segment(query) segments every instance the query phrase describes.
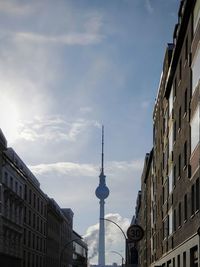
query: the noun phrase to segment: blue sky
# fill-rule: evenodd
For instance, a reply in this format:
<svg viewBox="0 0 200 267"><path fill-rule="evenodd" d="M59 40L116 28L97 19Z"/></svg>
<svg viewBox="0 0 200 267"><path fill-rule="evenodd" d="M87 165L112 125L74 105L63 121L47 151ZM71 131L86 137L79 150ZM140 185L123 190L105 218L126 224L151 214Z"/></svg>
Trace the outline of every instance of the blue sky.
<svg viewBox="0 0 200 267"><path fill-rule="evenodd" d="M56 0L36 0L32 1L14 0L5 1L0 0L0 83L1 93L0 104L1 108L0 125L7 138L8 142L31 169L41 183L41 188L62 207L70 207L74 212L74 228L82 235L86 234L88 240L95 235L95 240L90 241L90 255L95 254L99 208L94 192L98 184L101 147L101 124L105 125L105 172L107 176L107 183L110 189L110 195L106 203L106 213L125 229L133 215L137 192L140 186L140 179L145 153L150 151L152 144L152 112L159 82L166 44L172 41L173 29L177 19L178 0ZM113 230L107 227L107 251L113 250L124 251L120 246L122 236L109 235ZM107 253L107 262L120 261L117 256ZM95 256L90 262L95 263L97 258Z"/></svg>

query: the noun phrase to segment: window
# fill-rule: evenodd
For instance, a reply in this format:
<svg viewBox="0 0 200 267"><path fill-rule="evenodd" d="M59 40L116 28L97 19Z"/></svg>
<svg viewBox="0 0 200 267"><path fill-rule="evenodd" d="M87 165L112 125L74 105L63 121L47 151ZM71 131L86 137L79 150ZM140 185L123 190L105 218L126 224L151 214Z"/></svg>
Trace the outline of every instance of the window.
<svg viewBox="0 0 200 267"><path fill-rule="evenodd" d="M198 247L196 246L190 249L190 266L194 267L198 267Z"/></svg>
<svg viewBox="0 0 200 267"><path fill-rule="evenodd" d="M196 211L199 210L199 188L200 190L199 185L199 178L197 178L195 186L196 188L196 193L195 191L196 195Z"/></svg>
<svg viewBox="0 0 200 267"><path fill-rule="evenodd" d="M169 230L168 221L168 216L163 222L163 241L168 235L169 231L167 230Z"/></svg>
<svg viewBox="0 0 200 267"><path fill-rule="evenodd" d="M191 120L191 153L192 153L198 144L199 142L200 137L200 133L198 132L200 132L199 127L200 127L199 118L200 115L199 108L198 106L193 117Z"/></svg>
<svg viewBox="0 0 200 267"><path fill-rule="evenodd" d="M171 91L169 97L169 103L168 101L169 105L169 117L171 115L173 107L173 88L172 86Z"/></svg>
<svg viewBox="0 0 200 267"><path fill-rule="evenodd" d="M181 119L182 121L181 114L181 106L179 109L179 125L178 126L180 130L181 128Z"/></svg>
<svg viewBox="0 0 200 267"><path fill-rule="evenodd" d="M192 65L192 93L194 93L198 85L200 76L199 72L200 64L200 48L198 48L195 55Z"/></svg>
<svg viewBox="0 0 200 267"><path fill-rule="evenodd" d="M187 140L184 144L184 166L188 165L187 164Z"/></svg>
<svg viewBox="0 0 200 267"><path fill-rule="evenodd" d="M175 187L176 183L176 165L174 165L173 170L173 184Z"/></svg>
<svg viewBox="0 0 200 267"><path fill-rule="evenodd" d="M176 231L176 210L174 208L173 215L173 231Z"/></svg>
<svg viewBox="0 0 200 267"><path fill-rule="evenodd" d="M194 26L193 30L195 33L195 31L197 27L200 16L200 1L198 0L197 0L194 8L193 23L193 28Z"/></svg>
<svg viewBox="0 0 200 267"><path fill-rule="evenodd" d="M6 172L5 171L4 180L5 185L8 185L8 173Z"/></svg>
<svg viewBox="0 0 200 267"><path fill-rule="evenodd" d="M26 207L24 207L24 223L26 223L27 219L26 215L27 211Z"/></svg>
<svg viewBox="0 0 200 267"><path fill-rule="evenodd" d="M172 171L171 169L168 176L169 190L169 195L172 191Z"/></svg>
<svg viewBox="0 0 200 267"><path fill-rule="evenodd" d="M191 215L193 215L195 211L195 194L194 185L192 185L191 192Z"/></svg>
<svg viewBox="0 0 200 267"><path fill-rule="evenodd" d="M177 84L177 78L175 76L174 83L174 100L176 98Z"/></svg>
<svg viewBox="0 0 200 267"><path fill-rule="evenodd" d="M32 192L30 188L29 190L29 204L31 204L32 194Z"/></svg>
<svg viewBox="0 0 200 267"><path fill-rule="evenodd" d="M180 255L178 255L177 258L177 267L180 267Z"/></svg>
<svg viewBox="0 0 200 267"><path fill-rule="evenodd" d="M29 216L28 221L29 219L29 225L31 225L31 211L29 209Z"/></svg>
<svg viewBox="0 0 200 267"><path fill-rule="evenodd" d="M178 163L178 177L182 176L181 175L181 154L179 154Z"/></svg>
<svg viewBox="0 0 200 267"><path fill-rule="evenodd" d="M185 194L184 199L184 220L187 220L187 213L188 215L187 208L187 194Z"/></svg>
<svg viewBox="0 0 200 267"><path fill-rule="evenodd" d="M178 225L181 226L182 217L180 216L182 215L181 212L181 203L179 203L178 210Z"/></svg>
<svg viewBox="0 0 200 267"><path fill-rule="evenodd" d="M34 192L33 197L33 205L35 209L36 206L36 196Z"/></svg>
<svg viewBox="0 0 200 267"><path fill-rule="evenodd" d="M187 60L188 56L188 37L186 37L185 44L185 60Z"/></svg>
<svg viewBox="0 0 200 267"><path fill-rule="evenodd" d="M176 140L176 121L174 121L173 124L173 142L177 141Z"/></svg>
<svg viewBox="0 0 200 267"><path fill-rule="evenodd" d="M168 230L170 236L172 234L173 226L172 213L172 209L170 209L168 214L169 222L169 232Z"/></svg>
<svg viewBox="0 0 200 267"><path fill-rule="evenodd" d="M13 189L13 177L10 177L10 188Z"/></svg>
<svg viewBox="0 0 200 267"><path fill-rule="evenodd" d="M20 185L19 189L19 193L21 198L23 197L22 194L22 186Z"/></svg>
<svg viewBox="0 0 200 267"><path fill-rule="evenodd" d="M173 134L172 129L169 133L169 138L168 136L169 140L168 139L169 142L169 156L171 156L173 149Z"/></svg>
<svg viewBox="0 0 200 267"><path fill-rule="evenodd" d="M18 193L18 184L16 180L15 185L15 192Z"/></svg>
<svg viewBox="0 0 200 267"><path fill-rule="evenodd" d="M27 185L25 185L24 190L24 199L27 200Z"/></svg>
<svg viewBox="0 0 200 267"><path fill-rule="evenodd" d="M188 100L187 89L185 90L184 99L184 113L187 113L187 102Z"/></svg>
<svg viewBox="0 0 200 267"><path fill-rule="evenodd" d="M179 80L183 79L182 78L182 60L180 58L179 65Z"/></svg>
<svg viewBox="0 0 200 267"><path fill-rule="evenodd" d="M184 252L183 255L183 267L187 267L186 264L186 252Z"/></svg>

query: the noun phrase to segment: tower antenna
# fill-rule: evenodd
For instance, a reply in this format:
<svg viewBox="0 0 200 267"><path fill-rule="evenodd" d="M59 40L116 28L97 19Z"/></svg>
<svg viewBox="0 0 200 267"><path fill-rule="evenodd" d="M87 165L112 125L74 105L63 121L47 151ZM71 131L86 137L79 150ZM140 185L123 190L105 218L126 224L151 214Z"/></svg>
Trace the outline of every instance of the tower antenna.
<svg viewBox="0 0 200 267"><path fill-rule="evenodd" d="M101 161L102 165L101 168L101 172L104 173L104 125L102 125L102 163Z"/></svg>

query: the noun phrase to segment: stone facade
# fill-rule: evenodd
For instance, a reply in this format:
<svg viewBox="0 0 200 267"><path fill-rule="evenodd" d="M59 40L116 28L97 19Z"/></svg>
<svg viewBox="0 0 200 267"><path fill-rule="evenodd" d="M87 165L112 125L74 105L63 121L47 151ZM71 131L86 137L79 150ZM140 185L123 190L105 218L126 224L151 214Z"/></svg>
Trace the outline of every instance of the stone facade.
<svg viewBox="0 0 200 267"><path fill-rule="evenodd" d="M200 143L200 68L200 0L185 0L180 2L178 17L178 22L174 29L173 40L173 44L168 44L164 59L162 72L156 101L153 114L153 153L152 157L151 170L144 180L144 173L148 172L145 164L143 173L141 187L142 195L141 204L139 212L139 223L144 227L146 234L143 240L139 242L138 247L140 254L140 266L185 267L196 267L200 265L199 250L200 239L197 231L200 225Z"/></svg>
<svg viewBox="0 0 200 267"><path fill-rule="evenodd" d="M8 267L68 267L72 266L73 248L73 213L70 208L61 209L53 199L49 199L47 195L41 190L39 182L36 178L12 148L8 148L6 139L0 129L0 238L0 265Z"/></svg>

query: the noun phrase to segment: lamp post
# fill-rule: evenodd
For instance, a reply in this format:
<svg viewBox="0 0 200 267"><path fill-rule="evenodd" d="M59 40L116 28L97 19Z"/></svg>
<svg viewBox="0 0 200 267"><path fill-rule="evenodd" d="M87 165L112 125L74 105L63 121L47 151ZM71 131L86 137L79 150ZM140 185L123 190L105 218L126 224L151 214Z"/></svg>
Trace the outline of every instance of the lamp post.
<svg viewBox="0 0 200 267"><path fill-rule="evenodd" d="M129 260L129 252L127 248L128 240L127 236L126 235L120 226L115 222L109 219L101 218L100 219L100 220L104 220L112 223L118 227L122 233L124 237L125 241L125 265L126 265L128 264L127 259L128 258Z"/></svg>
<svg viewBox="0 0 200 267"><path fill-rule="evenodd" d="M64 245L61 251L60 256L60 267L61 267L62 258L64 251L69 245L75 241L81 240L82 238L83 237L79 238L76 238L71 240L65 244Z"/></svg>
<svg viewBox="0 0 200 267"><path fill-rule="evenodd" d="M123 257L119 252L115 251L111 251L111 252L116 254L120 256L122 260L122 267L123 267L124 263L124 258Z"/></svg>

